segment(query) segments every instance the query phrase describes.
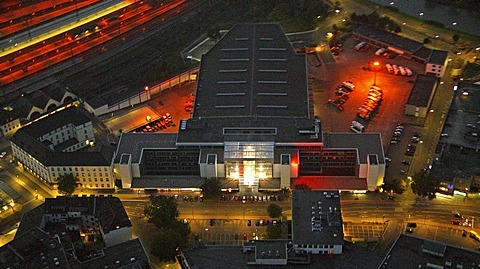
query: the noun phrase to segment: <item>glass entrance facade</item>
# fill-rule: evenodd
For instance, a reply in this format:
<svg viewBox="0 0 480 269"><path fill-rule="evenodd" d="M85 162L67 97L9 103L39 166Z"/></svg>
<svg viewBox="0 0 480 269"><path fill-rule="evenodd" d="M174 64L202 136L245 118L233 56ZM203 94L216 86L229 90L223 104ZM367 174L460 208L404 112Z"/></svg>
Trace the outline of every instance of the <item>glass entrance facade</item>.
<svg viewBox="0 0 480 269"><path fill-rule="evenodd" d="M240 184L247 185L258 185L258 180L260 179L271 178L273 174L273 154L274 146L273 142L225 142L225 150L224 154L226 167L226 176L234 179L238 179Z"/></svg>

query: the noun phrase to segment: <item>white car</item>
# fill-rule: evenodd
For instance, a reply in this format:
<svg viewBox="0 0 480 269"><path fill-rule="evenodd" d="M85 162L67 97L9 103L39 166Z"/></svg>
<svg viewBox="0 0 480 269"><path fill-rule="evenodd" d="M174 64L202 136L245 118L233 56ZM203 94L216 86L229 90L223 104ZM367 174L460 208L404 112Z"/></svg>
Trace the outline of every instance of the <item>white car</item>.
<svg viewBox="0 0 480 269"><path fill-rule="evenodd" d="M6 152L2 152L0 155L0 159L1 158L5 157L7 153Z"/></svg>
<svg viewBox="0 0 480 269"><path fill-rule="evenodd" d="M412 76L413 73L412 72L410 68L408 67L404 67L406 72L407 77L408 76Z"/></svg>
<svg viewBox="0 0 480 269"><path fill-rule="evenodd" d="M398 66L398 70L399 69L402 76L406 76L407 74L407 73L404 67L402 66Z"/></svg>

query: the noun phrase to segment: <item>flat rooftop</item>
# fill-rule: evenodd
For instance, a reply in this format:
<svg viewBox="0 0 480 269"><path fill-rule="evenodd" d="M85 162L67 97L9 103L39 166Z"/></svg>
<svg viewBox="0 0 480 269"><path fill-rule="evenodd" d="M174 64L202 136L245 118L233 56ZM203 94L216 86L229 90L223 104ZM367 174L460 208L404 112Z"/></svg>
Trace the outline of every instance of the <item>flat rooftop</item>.
<svg viewBox="0 0 480 269"><path fill-rule="evenodd" d="M480 264L480 252L462 249L454 246L442 244L442 243L407 235L401 235L396 242L386 257L387 257L382 268L399 268L399 264L403 268L441 268L432 266L440 266L443 268L479 268ZM427 266L428 263L431 267Z"/></svg>
<svg viewBox="0 0 480 269"><path fill-rule="evenodd" d="M294 190L292 194L292 236L294 244L299 245L317 244L334 245L343 245L343 231L340 200L338 191L328 190Z"/></svg>
<svg viewBox="0 0 480 269"><path fill-rule="evenodd" d="M225 119L221 118L211 119L191 119L185 122L183 128L181 122L178 134L178 141L179 145L183 144L222 143L226 141L232 141L273 142L280 143L309 142L322 143L321 126L321 122L318 123L318 136L312 135L315 131L314 120L303 118L298 118L294 119L288 118L264 118L235 118ZM303 129L313 133L301 133Z"/></svg>
<svg viewBox="0 0 480 269"><path fill-rule="evenodd" d="M122 163L127 162L129 154L131 157L131 163L139 163L144 149L176 149L176 143L177 133L122 133L115 154L114 163Z"/></svg>
<svg viewBox="0 0 480 269"><path fill-rule="evenodd" d="M412 90L411 90L407 104L419 107L427 107L431 98L432 94L435 90L438 79L435 75L423 75L419 74L416 79Z"/></svg>
<svg viewBox="0 0 480 269"><path fill-rule="evenodd" d="M324 133L324 149L356 149L358 153L358 162L362 164L366 164L367 162L368 155L377 155L379 165L385 163L384 154L381 135L380 133L346 133L342 132L340 133Z"/></svg>

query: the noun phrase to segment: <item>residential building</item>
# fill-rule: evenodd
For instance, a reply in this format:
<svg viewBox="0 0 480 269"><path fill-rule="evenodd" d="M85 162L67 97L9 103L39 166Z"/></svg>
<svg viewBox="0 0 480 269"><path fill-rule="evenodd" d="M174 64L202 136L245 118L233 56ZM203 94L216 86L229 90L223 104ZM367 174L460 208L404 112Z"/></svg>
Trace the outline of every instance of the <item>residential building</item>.
<svg viewBox="0 0 480 269"><path fill-rule="evenodd" d="M19 165L40 179L50 184L55 184L58 177L69 174L74 176L82 187L94 189L113 189L115 182L111 165L111 152L103 148L99 151L87 151L86 149L95 143L94 132L92 122L87 113L79 108L73 106L58 111L31 123L19 129L11 139L12 154Z"/></svg>
<svg viewBox="0 0 480 269"><path fill-rule="evenodd" d="M44 204L28 212L23 216L13 241L0 248L0 267L13 269L62 268L82 269L93 268L133 268L146 269L151 268L149 259L139 238L132 239L132 225L119 198L108 196L85 196L81 197L67 197L47 198Z"/></svg>
<svg viewBox="0 0 480 269"><path fill-rule="evenodd" d="M42 90L36 91L30 94L24 94L14 102L8 104L4 104L0 112L0 127L1 135L10 137L20 128L25 124L45 114L61 107L69 104L77 98L74 94L68 91L68 88L61 87L57 84L54 84Z"/></svg>

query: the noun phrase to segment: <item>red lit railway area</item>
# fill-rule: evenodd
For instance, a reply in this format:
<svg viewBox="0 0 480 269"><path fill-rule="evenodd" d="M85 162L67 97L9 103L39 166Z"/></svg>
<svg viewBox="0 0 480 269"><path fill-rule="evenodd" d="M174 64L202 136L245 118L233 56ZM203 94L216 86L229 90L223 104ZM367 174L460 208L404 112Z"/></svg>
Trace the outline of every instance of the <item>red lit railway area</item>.
<svg viewBox="0 0 480 269"><path fill-rule="evenodd" d="M115 0L100 1L96 0L69 0L45 1L27 6L22 5L16 0L1 1L0 8L0 85L6 85L17 81L50 67L69 60L77 62L92 53L106 51L108 47L123 42L137 34L144 32L150 27L148 23L157 17L156 25L167 21L189 5L185 0L174 1L157 6L152 6L142 1L131 0L127 1ZM26 41L15 43L15 37L23 36ZM48 29L45 25L59 25L54 29ZM108 1L111 5L102 10Z"/></svg>
<svg viewBox="0 0 480 269"><path fill-rule="evenodd" d="M75 13L80 9L93 5L101 1L102 0L61 0L45 1L28 5L23 5L17 1L3 1L0 8L1 12L0 15L0 38L7 37L18 32L23 31L67 14Z"/></svg>

